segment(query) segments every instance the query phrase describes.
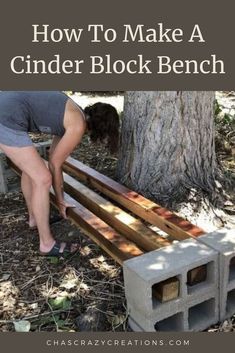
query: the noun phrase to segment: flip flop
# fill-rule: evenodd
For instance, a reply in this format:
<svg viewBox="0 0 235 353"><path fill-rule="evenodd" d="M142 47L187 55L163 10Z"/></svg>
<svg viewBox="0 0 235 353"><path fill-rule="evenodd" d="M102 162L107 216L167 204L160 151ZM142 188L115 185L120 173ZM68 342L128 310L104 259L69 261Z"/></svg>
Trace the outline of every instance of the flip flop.
<svg viewBox="0 0 235 353"><path fill-rule="evenodd" d="M64 258L74 254L78 251L79 248L77 247L78 248L74 251L71 251L71 246L74 244L75 246L75 243L67 243L66 244L63 250L64 251L60 251L61 247L61 243L55 242L54 246L52 248L49 252L43 252L39 251L39 252L41 256L50 257L64 257Z"/></svg>

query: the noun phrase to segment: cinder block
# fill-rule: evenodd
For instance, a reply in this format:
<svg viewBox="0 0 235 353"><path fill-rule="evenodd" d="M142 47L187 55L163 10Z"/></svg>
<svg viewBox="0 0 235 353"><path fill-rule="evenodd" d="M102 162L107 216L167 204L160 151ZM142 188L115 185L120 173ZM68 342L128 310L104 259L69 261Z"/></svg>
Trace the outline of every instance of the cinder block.
<svg viewBox="0 0 235 353"><path fill-rule="evenodd" d="M161 313L156 313L150 317L148 317L142 312L140 312L130 304L128 305L129 319L130 327L134 330L139 328L142 331L152 332L157 331L203 331L211 325L216 324L219 320L219 299L218 295L212 297L209 293L207 294L196 298L191 302L184 303L181 308L176 306L171 312L162 310Z"/></svg>
<svg viewBox="0 0 235 353"><path fill-rule="evenodd" d="M140 313L148 319L165 318L169 316L174 312L183 311L187 305L193 305L197 299L206 295L212 297L218 298L218 253L212 249L193 239L188 239L178 243L150 252L138 257L125 261L123 265L126 298L128 307ZM164 302L159 301L153 294L152 287L159 283L173 277L177 277L180 283L179 294L178 298ZM203 265L207 265L207 273L206 280L200 283L193 285L187 285L188 271Z"/></svg>
<svg viewBox="0 0 235 353"><path fill-rule="evenodd" d="M167 331L173 331L177 332L188 331L187 311L179 311L173 312L169 315L165 317L148 318L141 313L136 311L130 313L129 319L128 321L129 325L133 331L137 331L138 332L142 331L146 332Z"/></svg>
<svg viewBox="0 0 235 353"><path fill-rule="evenodd" d="M131 331L138 332L142 332L144 331L143 328L138 325L132 318L133 317L129 317L128 319L128 323L129 327L133 330Z"/></svg>
<svg viewBox="0 0 235 353"><path fill-rule="evenodd" d="M225 228L218 230L211 233L208 233L198 238L199 241L212 248L219 252L219 279L220 313L220 321L230 317L235 313L235 229L230 230Z"/></svg>
<svg viewBox="0 0 235 353"><path fill-rule="evenodd" d="M34 145L41 157L45 159L47 158L47 152L50 146L52 141L50 140L47 141L36 143Z"/></svg>
<svg viewBox="0 0 235 353"><path fill-rule="evenodd" d="M5 193L13 191L19 188L19 182L17 178L16 179L16 175L13 171L8 165L5 154L2 152L0 152L0 193Z"/></svg>
<svg viewBox="0 0 235 353"><path fill-rule="evenodd" d="M6 193L10 191L13 191L19 188L20 184L19 180L18 180L12 184L12 183L8 181L15 177L15 173L14 172L8 165L5 154L4 153L0 151L0 193ZM43 142L33 144L42 158L46 158L47 154L47 150L51 144L51 140Z"/></svg>
<svg viewBox="0 0 235 353"><path fill-rule="evenodd" d="M206 295L202 297L199 297L197 301L195 299L194 302L187 305L187 315L188 327L187 331L202 331L206 329L210 326L218 323L219 319L219 295L211 297L210 295Z"/></svg>

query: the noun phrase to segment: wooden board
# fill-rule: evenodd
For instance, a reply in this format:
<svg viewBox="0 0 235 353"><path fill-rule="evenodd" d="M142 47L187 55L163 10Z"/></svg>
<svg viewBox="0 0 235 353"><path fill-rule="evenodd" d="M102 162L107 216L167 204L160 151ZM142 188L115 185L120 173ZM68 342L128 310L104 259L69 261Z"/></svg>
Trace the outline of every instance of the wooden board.
<svg viewBox="0 0 235 353"><path fill-rule="evenodd" d="M69 208L67 213L69 218L87 235L95 242L115 260L120 264L121 264L126 260L134 257L143 254L142 250L138 248L135 244L129 241L118 233L112 228L72 198L67 194L65 194L65 200L71 204L75 205L75 208ZM53 205L58 208L53 190L50 193L50 199ZM8 159L10 165L15 172L19 175L21 175L21 171Z"/></svg>
<svg viewBox="0 0 235 353"><path fill-rule="evenodd" d="M199 283L206 281L207 277L207 265L201 265L203 266L199 266L189 271L188 270L187 277L187 283L189 286L193 286Z"/></svg>
<svg viewBox="0 0 235 353"><path fill-rule="evenodd" d="M67 212L68 218L72 220L77 226L105 251L115 260L121 265L124 261L133 257L143 254L142 250L138 248L135 244L129 241L118 233L99 218L92 213L67 194L65 194L65 200L71 204L75 205L75 208L69 208ZM55 196L52 191L50 194L50 199L53 205L57 207Z"/></svg>
<svg viewBox="0 0 235 353"><path fill-rule="evenodd" d="M67 172L69 172L76 176L81 180L85 181L103 193L140 217L145 220L161 229L176 239L183 240L192 237L198 237L205 233L202 229L194 225L161 206L149 200L135 192L120 184L108 177L101 174L93 169L74 159L69 157L63 165L63 169Z"/></svg>
<svg viewBox="0 0 235 353"><path fill-rule="evenodd" d="M116 229L139 247L146 251L151 251L164 246L171 245L172 242L163 238L145 226L143 223L102 197L67 174L64 173L64 188L66 192L76 199L83 205L98 216L108 224Z"/></svg>
<svg viewBox="0 0 235 353"><path fill-rule="evenodd" d="M65 194L66 201L76 206L73 208L69 208L67 213L69 218L87 235L95 242L115 260L121 265L126 260L143 254L142 250L137 246L123 237L108 225L67 194ZM179 282L177 278L171 278L158 284L157 286L153 287L153 296L162 302L175 299L178 295L179 291ZM55 197L54 192L50 191L50 197L51 203L57 208L58 208ZM21 171L8 159L9 164L18 175L21 175ZM66 181L72 181L68 175L65 179ZM75 186L79 186L76 183Z"/></svg>
<svg viewBox="0 0 235 353"><path fill-rule="evenodd" d="M179 295L180 282L178 278L177 277L173 277L158 283L152 286L152 292L153 300L155 298L161 302L165 302L176 299Z"/></svg>

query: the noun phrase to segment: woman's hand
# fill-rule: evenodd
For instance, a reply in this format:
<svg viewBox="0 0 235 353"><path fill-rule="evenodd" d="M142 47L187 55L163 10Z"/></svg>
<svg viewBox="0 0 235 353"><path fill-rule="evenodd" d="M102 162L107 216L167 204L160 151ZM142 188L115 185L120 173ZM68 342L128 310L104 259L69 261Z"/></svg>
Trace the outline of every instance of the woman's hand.
<svg viewBox="0 0 235 353"><path fill-rule="evenodd" d="M64 202L58 202L59 211L61 215L64 219L67 219L67 213L66 215L67 208L75 208L76 206L72 204L66 203L68 202L62 201Z"/></svg>

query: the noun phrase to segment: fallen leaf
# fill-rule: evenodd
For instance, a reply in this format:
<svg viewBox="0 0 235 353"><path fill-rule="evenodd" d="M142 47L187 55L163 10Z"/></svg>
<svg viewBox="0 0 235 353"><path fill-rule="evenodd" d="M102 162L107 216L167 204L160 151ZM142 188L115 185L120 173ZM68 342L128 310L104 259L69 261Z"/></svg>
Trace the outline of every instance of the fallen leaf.
<svg viewBox="0 0 235 353"><path fill-rule="evenodd" d="M12 275L8 273L4 273L0 279L0 282L7 281L11 276Z"/></svg>
<svg viewBox="0 0 235 353"><path fill-rule="evenodd" d="M65 297L58 297L54 299L49 299L49 303L53 309L63 309L65 310L70 309L71 305L71 301L69 300L67 296Z"/></svg>
<svg viewBox="0 0 235 353"><path fill-rule="evenodd" d="M13 322L14 326L16 332L29 332L30 330L31 325L29 321L25 320L20 320L22 321L17 321Z"/></svg>
<svg viewBox="0 0 235 353"><path fill-rule="evenodd" d="M37 265L35 271L35 272L39 272L41 269L39 265Z"/></svg>

